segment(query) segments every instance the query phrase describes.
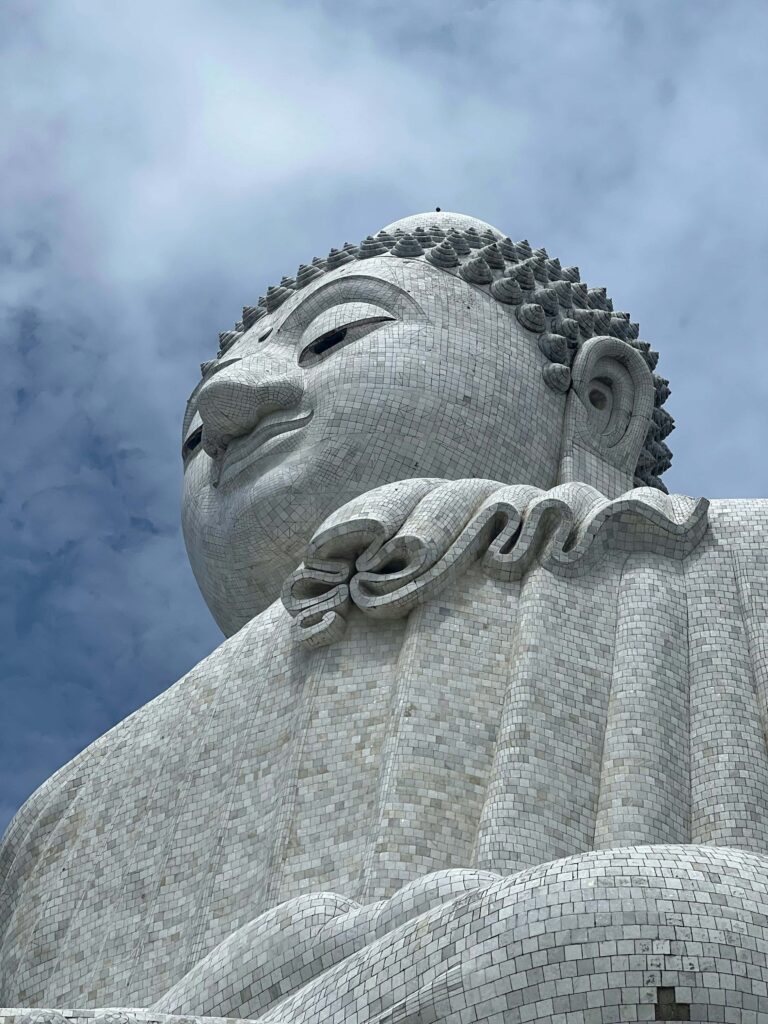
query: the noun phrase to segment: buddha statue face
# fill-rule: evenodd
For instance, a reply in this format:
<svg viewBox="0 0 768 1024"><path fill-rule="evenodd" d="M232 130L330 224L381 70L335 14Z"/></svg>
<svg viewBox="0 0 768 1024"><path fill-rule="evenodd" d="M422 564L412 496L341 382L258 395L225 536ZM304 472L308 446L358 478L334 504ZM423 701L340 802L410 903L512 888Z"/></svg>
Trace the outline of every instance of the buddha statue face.
<svg viewBox="0 0 768 1024"><path fill-rule="evenodd" d="M185 419L183 520L184 536L195 576L215 619L228 636L277 598L284 580L302 560L305 545L320 523L348 500L386 483L413 477L486 478L551 487L557 482L568 396L546 385L543 374L547 363L534 334L520 326L514 310L466 280L420 259L394 258L390 254L350 262L322 274L252 326L206 370L190 400Z"/></svg>

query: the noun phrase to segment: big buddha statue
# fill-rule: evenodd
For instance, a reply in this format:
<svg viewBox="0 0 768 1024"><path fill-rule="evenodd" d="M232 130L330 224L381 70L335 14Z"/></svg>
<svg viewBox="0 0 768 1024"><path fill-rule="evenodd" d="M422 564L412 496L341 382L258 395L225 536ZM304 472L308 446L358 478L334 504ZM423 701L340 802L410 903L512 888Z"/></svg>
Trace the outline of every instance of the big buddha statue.
<svg viewBox="0 0 768 1024"><path fill-rule="evenodd" d="M596 1024L635 1020L768 1021L768 503L670 496L660 478L670 465L668 385L634 322L572 268L470 216L438 212L412 216L302 265L244 313L203 371L183 417L183 530L195 578L227 640L180 681L83 751L32 795L9 826L0 856L0 1020L136 1022L238 1017L270 1024L498 1024L521 1021Z"/></svg>

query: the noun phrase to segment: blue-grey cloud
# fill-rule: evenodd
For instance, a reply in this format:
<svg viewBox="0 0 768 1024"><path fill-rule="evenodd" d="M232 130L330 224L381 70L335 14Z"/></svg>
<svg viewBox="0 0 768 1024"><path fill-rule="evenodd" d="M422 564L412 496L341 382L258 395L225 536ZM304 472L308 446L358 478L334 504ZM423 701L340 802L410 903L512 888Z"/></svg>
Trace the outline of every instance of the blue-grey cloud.
<svg viewBox="0 0 768 1024"><path fill-rule="evenodd" d="M359 238L403 214L437 206L474 213L580 267L588 282L608 285L618 307L630 310L662 354L661 370L672 379L675 463L668 484L687 493L744 496L768 494L768 473L761 451L768 424L760 291L768 269L768 138L763 109L768 80L764 51L768 11L760 4L589 0L416 0L406 5L373 0L311 0L289 5L270 0L67 1L11 0L0 9L0 190L0 322L3 350L0 636L4 657L0 757L0 827L37 784L90 740L165 687L220 641L188 571L178 529L179 417L201 360L213 354L216 336L274 280L332 245Z"/></svg>

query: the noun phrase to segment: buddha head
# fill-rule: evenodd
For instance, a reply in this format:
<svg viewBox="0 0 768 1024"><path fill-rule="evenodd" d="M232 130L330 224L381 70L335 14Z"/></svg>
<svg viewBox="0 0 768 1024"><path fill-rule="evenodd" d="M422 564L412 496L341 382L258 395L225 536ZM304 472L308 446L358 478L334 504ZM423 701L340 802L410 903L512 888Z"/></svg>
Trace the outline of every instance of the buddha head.
<svg viewBox="0 0 768 1024"><path fill-rule="evenodd" d="M283 581L301 561L306 543L323 520L348 501L383 484L414 477L483 478L548 488L567 480L584 480L612 497L635 486L664 487L659 478L671 459L663 439L672 428L672 419L661 407L669 392L667 382L653 374L657 357L625 313L615 313L604 289L587 289L575 267L565 268L526 241L514 243L489 225L468 216L440 212L404 218L355 246L349 244L299 268L244 313L234 330L221 334L218 357L202 366L202 378L189 399L183 429L184 489L182 526L194 574L215 619L226 634L230 635L277 598Z"/></svg>

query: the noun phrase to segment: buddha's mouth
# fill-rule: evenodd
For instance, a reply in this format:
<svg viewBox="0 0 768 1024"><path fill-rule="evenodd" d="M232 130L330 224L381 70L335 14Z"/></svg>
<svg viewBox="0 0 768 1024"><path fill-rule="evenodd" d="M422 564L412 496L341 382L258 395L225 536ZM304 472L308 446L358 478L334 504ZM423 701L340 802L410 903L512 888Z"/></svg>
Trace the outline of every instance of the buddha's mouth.
<svg viewBox="0 0 768 1024"><path fill-rule="evenodd" d="M221 458L216 460L213 467L213 486L217 487L230 481L264 454L265 445L275 438L288 433L296 432L309 423L313 415L313 410L301 414L288 419L269 416L260 421L250 434L235 439L228 444Z"/></svg>

